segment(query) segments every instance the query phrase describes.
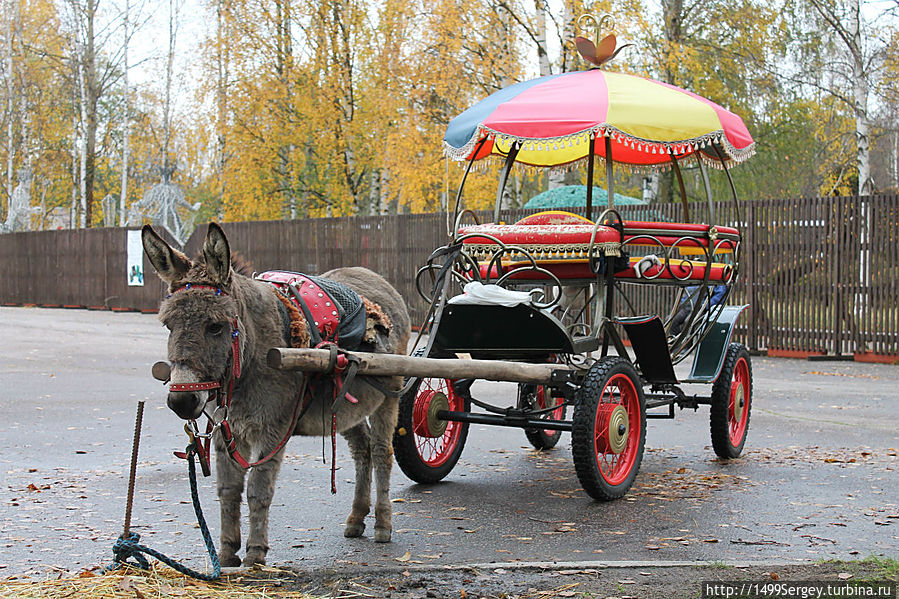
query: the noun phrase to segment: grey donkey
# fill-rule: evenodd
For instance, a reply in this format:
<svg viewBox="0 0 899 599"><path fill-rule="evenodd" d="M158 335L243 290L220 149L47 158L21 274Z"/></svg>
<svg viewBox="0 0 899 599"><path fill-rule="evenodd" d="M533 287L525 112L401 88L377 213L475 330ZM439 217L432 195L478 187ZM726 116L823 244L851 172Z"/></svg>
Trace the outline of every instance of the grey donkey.
<svg viewBox="0 0 899 599"><path fill-rule="evenodd" d="M249 460L258 460L276 448L292 424L304 374L273 369L265 362L269 348L291 346L291 332L283 301L271 284L250 278L248 268L232 255L225 234L218 225L211 223L201 253L194 261L170 246L148 225L141 231L145 253L171 292L160 304L159 318L170 331L168 341L170 381L179 391L168 390L167 405L184 420L198 419L216 393L210 390L182 390L190 384L225 380L235 358L239 359L239 379L234 386L228 418L238 452ZM392 439L397 420L398 400L393 392L402 386L402 377L382 377L368 385L361 375L354 380L350 392L359 402L341 401L336 410L336 429L346 438L356 469L354 500L344 531L345 537L362 537L371 505L372 467L376 482L374 541L390 542L393 520L388 487L393 458ZM243 565L264 564L268 548L268 516L284 451L283 446L267 461L247 471L232 459L218 430L214 436L216 480L221 512L220 558L224 567L241 565L238 553L241 544L240 509L245 484L250 519ZM331 270L321 276L346 284L366 300L367 320L372 301L387 316L390 327L368 327L366 352L405 353L410 333L410 319L403 299L385 279L366 268L354 267ZM334 391L326 385L312 385L309 405L293 430L294 435L331 435Z"/></svg>

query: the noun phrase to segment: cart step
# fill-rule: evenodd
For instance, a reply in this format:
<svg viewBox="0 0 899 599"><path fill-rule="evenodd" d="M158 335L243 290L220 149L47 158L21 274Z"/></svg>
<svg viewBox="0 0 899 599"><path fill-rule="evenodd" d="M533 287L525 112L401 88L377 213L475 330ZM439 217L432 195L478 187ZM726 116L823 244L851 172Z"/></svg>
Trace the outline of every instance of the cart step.
<svg viewBox="0 0 899 599"><path fill-rule="evenodd" d="M646 382L652 384L678 384L674 370L663 324L658 316L649 316L626 318L620 318L616 321L624 327L631 342L642 375Z"/></svg>

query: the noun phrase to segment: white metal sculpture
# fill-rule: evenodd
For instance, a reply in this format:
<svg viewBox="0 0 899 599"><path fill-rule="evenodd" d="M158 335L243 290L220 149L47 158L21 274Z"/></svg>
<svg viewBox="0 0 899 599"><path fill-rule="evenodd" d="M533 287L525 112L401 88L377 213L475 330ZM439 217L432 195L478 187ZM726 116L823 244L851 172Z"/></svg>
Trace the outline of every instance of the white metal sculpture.
<svg viewBox="0 0 899 599"><path fill-rule="evenodd" d="M31 216L41 212L41 207L31 207L31 190L33 174L30 168L24 167L17 170L17 184L10 199L6 218L4 222L0 223L0 233L27 231L32 229Z"/></svg>
<svg viewBox="0 0 899 599"><path fill-rule="evenodd" d="M183 190L170 181L175 168L171 167L162 170L162 181L150 188L139 201L134 203L129 209L128 226L138 226L144 224L144 217L149 218L154 226L166 229L180 245L184 246L193 224L193 215L200 206L199 202L192 205L187 202ZM178 208L189 215L189 220L185 223Z"/></svg>

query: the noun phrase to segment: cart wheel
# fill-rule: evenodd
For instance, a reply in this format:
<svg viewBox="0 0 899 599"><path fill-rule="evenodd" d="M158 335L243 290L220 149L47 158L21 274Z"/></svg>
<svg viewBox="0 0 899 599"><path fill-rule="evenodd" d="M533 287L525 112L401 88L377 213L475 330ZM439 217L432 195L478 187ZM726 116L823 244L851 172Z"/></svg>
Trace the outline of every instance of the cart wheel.
<svg viewBox="0 0 899 599"><path fill-rule="evenodd" d="M746 347L738 343L731 343L728 348L722 370L713 385L711 397L710 428L712 444L715 452L719 457L727 459L738 457L741 453L745 443L749 425L752 390L752 377L750 357Z"/></svg>
<svg viewBox="0 0 899 599"><path fill-rule="evenodd" d="M525 409L540 410L554 406L559 406L554 410L540 415L540 419L558 421L564 420L565 416L564 398L552 397L544 385L519 384L519 392L518 409ZM536 450L547 450L555 447L562 435L562 431L558 430L529 428L524 430L527 439Z"/></svg>
<svg viewBox="0 0 899 599"><path fill-rule="evenodd" d="M611 356L602 358L591 366L578 393L574 411L572 435L572 450L575 468L581 485L590 496L598 500L610 500L623 497L633 483L643 457L646 424L645 401L640 379L633 365L624 358Z"/></svg>
<svg viewBox="0 0 899 599"><path fill-rule="evenodd" d="M425 484L439 482L452 470L461 455L468 433L469 423L449 422L435 418L439 410L469 411L469 403L466 397L456 392L451 379L427 378L420 380L404 395L400 398L398 423L393 442L395 458L402 471L413 481Z"/></svg>

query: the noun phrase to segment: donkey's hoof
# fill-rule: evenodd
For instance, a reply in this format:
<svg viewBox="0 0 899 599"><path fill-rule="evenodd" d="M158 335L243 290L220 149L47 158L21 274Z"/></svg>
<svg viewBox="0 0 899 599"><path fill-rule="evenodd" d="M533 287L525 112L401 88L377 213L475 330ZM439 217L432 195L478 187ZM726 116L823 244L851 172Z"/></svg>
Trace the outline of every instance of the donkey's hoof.
<svg viewBox="0 0 899 599"><path fill-rule="evenodd" d="M265 553L259 551L249 550L242 563L243 567L252 567L258 565L266 565L266 560Z"/></svg>
<svg viewBox="0 0 899 599"><path fill-rule="evenodd" d="M365 523L348 523L345 528L344 533L345 538L355 538L362 537L365 529Z"/></svg>
<svg viewBox="0 0 899 599"><path fill-rule="evenodd" d="M374 531L374 541L380 543L387 543L391 541L391 529L379 528L376 527Z"/></svg>
<svg viewBox="0 0 899 599"><path fill-rule="evenodd" d="M226 567L238 567L241 565L241 561L239 557L233 553L229 555L222 555L219 560L221 566Z"/></svg>

